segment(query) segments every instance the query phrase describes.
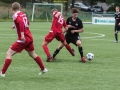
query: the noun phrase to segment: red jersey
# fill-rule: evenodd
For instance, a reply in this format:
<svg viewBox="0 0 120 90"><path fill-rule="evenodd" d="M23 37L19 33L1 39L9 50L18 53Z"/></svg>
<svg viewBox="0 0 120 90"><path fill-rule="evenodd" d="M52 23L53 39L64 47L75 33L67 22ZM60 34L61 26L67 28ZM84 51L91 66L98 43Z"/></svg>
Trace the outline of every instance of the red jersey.
<svg viewBox="0 0 120 90"><path fill-rule="evenodd" d="M11 17L13 18L15 27L17 31L18 37L17 43L18 42L23 42L21 39L21 32L24 32L24 36L27 41L28 39L28 38L32 40L33 40L32 37L32 35L29 29L29 23L25 13L21 12L22 11L18 11Z"/></svg>
<svg viewBox="0 0 120 90"><path fill-rule="evenodd" d="M54 16L59 12L55 11L53 13L53 18L52 22L51 31L55 31L59 33L63 32L62 31L62 29L63 25L65 28L67 26L66 22L63 17L64 16L60 15L57 17Z"/></svg>

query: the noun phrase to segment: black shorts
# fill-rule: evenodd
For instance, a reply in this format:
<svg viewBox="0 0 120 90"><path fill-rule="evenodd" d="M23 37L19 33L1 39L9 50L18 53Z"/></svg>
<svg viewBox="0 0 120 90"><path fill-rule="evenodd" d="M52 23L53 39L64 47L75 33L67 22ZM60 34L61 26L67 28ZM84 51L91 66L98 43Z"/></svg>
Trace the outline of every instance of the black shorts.
<svg viewBox="0 0 120 90"><path fill-rule="evenodd" d="M66 40L67 43L69 43L67 44L72 43L77 46L76 43L77 40L81 40L80 37L81 36L77 36L71 37L65 36Z"/></svg>
<svg viewBox="0 0 120 90"><path fill-rule="evenodd" d="M116 25L115 26L114 31L116 32L120 31L120 26Z"/></svg>

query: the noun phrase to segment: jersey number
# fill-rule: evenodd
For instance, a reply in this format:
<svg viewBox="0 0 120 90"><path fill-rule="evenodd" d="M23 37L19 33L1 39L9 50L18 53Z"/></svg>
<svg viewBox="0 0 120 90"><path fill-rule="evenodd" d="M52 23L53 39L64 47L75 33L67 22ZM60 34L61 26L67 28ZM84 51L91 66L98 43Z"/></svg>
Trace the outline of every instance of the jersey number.
<svg viewBox="0 0 120 90"><path fill-rule="evenodd" d="M28 27L28 22L27 17L23 17L23 20L25 27Z"/></svg>
<svg viewBox="0 0 120 90"><path fill-rule="evenodd" d="M58 23L63 24L63 20L62 16L60 16L58 22Z"/></svg>

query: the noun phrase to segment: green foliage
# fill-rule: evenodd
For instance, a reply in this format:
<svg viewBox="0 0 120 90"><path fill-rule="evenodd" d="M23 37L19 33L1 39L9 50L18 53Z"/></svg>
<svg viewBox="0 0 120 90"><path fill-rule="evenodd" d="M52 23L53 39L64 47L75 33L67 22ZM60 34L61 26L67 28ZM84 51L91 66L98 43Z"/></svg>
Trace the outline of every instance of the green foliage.
<svg viewBox="0 0 120 90"><path fill-rule="evenodd" d="M15 1L20 2L22 0L0 0L1 2L10 3L14 2Z"/></svg>
<svg viewBox="0 0 120 90"><path fill-rule="evenodd" d="M0 0L0 2L11 3L16 2L23 3L21 2L25 0ZM26 0L26 2L30 2L32 0Z"/></svg>

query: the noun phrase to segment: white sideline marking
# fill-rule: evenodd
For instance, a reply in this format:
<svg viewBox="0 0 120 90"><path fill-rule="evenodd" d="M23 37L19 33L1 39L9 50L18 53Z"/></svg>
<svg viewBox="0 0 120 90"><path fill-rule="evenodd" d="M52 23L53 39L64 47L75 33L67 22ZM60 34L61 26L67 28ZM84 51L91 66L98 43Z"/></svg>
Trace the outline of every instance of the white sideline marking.
<svg viewBox="0 0 120 90"><path fill-rule="evenodd" d="M81 37L84 39L90 39L94 38L103 37L106 35L98 33L87 32L83 32L86 33L93 34L97 34L99 36L87 37Z"/></svg>
<svg viewBox="0 0 120 90"><path fill-rule="evenodd" d="M80 37L83 39L91 39L100 37L104 37L105 35L104 34L96 33L89 32L85 32L83 33L95 34L99 36L86 37ZM10 37L0 37L1 38L15 38L13 37L10 36L17 36L16 34L1 34L0 35L7 35L8 36L9 35ZM33 38L35 38L41 39L42 37L42 39L46 36L34 36L33 34ZM40 38L38 38L38 37L39 37Z"/></svg>

